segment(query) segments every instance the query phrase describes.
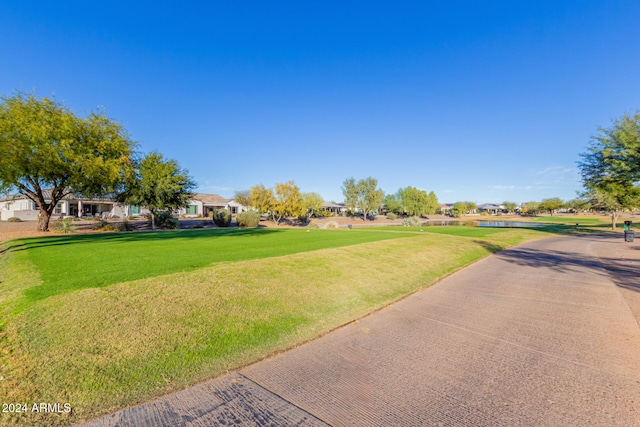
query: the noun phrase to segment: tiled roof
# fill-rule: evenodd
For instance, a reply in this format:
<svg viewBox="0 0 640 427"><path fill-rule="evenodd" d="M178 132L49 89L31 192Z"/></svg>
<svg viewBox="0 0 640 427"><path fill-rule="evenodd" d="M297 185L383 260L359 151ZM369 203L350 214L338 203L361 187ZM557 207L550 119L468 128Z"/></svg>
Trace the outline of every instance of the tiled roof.
<svg viewBox="0 0 640 427"><path fill-rule="evenodd" d="M205 204L226 205L232 199L226 199L216 194L201 194L199 193L194 195L193 200L197 200L202 202Z"/></svg>
<svg viewBox="0 0 640 427"><path fill-rule="evenodd" d="M344 203L337 203L339 204L329 202L325 202L322 206L324 208L343 208L345 207Z"/></svg>

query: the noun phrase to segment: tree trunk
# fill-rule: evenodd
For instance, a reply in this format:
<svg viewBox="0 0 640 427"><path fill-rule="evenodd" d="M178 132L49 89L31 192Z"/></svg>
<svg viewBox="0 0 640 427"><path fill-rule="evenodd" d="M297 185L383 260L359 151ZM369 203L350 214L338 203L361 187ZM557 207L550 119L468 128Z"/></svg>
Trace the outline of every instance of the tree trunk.
<svg viewBox="0 0 640 427"><path fill-rule="evenodd" d="M51 215L50 214L46 209L40 209L40 212L38 220L38 231L47 232L49 231L49 224Z"/></svg>
<svg viewBox="0 0 640 427"><path fill-rule="evenodd" d="M271 215L272 219L275 224L275 225L279 225L279 221L281 220L282 216L283 215L278 215L273 211L272 210Z"/></svg>
<svg viewBox="0 0 640 427"><path fill-rule="evenodd" d="M618 218L620 214L618 211L612 211L611 215L612 223L612 230L615 231L616 229L616 223Z"/></svg>
<svg viewBox="0 0 640 427"><path fill-rule="evenodd" d="M152 230L156 230L155 220L155 216L154 211L151 211L150 209L150 214L151 220Z"/></svg>

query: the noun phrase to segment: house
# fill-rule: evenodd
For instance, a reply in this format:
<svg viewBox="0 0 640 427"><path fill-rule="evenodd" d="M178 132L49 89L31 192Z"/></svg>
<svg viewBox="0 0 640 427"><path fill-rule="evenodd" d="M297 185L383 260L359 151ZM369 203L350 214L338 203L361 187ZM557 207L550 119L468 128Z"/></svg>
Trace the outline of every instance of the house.
<svg viewBox="0 0 640 427"><path fill-rule="evenodd" d="M58 217L73 216L83 218L91 217L110 218L122 218L147 214L149 209L134 205L120 204L111 196L89 199L76 194L69 194L56 204L52 217ZM212 212L218 209L228 209L234 214L251 209L230 199L226 199L216 194L196 194L187 207L179 210L178 214L190 217L207 216ZM37 220L40 213L36 203L21 194L0 198L0 220L7 220L12 217L16 217L22 220ZM51 188L43 191L46 200L51 198Z"/></svg>
<svg viewBox="0 0 640 427"><path fill-rule="evenodd" d="M320 209L323 211L327 211L331 213L335 216L339 216L344 214L347 210L344 204L345 203L343 203L324 202Z"/></svg>
<svg viewBox="0 0 640 427"><path fill-rule="evenodd" d="M491 215L496 215L500 212L504 211L504 206L502 205L497 205L489 203L487 203L478 206L478 210L481 212L486 212Z"/></svg>
<svg viewBox="0 0 640 427"><path fill-rule="evenodd" d="M129 206L118 204L112 196L105 196L98 198L89 199L77 194L69 194L57 203L52 216L57 217L67 216L108 218L113 217L123 217L129 215ZM23 195L18 195L8 196L0 199L0 219L5 220L14 217L20 218L22 220L38 220L39 210L35 202ZM46 201L51 199L51 189L44 189L43 194Z"/></svg>
<svg viewBox="0 0 640 427"><path fill-rule="evenodd" d="M197 193L189 202L188 206L179 210L177 214L189 217L205 217L212 216L214 211L221 209L225 209L230 210L233 215L241 212L250 210L250 207L244 206L234 200L224 198L216 194L209 194Z"/></svg>
<svg viewBox="0 0 640 427"><path fill-rule="evenodd" d="M453 204L451 203L443 203L445 204L440 204L439 209L441 214L444 215L450 215L453 207Z"/></svg>

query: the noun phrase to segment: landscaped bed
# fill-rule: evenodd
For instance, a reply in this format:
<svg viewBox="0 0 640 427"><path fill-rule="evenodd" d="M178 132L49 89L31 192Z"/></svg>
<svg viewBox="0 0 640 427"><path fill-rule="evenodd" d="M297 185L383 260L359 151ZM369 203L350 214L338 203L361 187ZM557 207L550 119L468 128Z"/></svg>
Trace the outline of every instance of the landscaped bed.
<svg viewBox="0 0 640 427"><path fill-rule="evenodd" d="M444 275L500 249L528 240L549 236L549 232L524 229L480 230L469 227L451 227L455 232L444 234L395 227L366 230L306 230L302 229L202 230L148 233L57 236L6 241L0 261L0 402L35 402L68 403L73 410L69 413L0 414L0 424L66 425L96 417L218 375L305 342L431 284Z"/></svg>

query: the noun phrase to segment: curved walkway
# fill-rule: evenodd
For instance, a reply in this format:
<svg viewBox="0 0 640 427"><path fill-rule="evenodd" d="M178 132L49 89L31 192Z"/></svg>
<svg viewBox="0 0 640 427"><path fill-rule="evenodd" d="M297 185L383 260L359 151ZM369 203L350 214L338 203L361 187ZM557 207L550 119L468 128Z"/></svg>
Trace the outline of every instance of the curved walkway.
<svg viewBox="0 0 640 427"><path fill-rule="evenodd" d="M398 303L309 344L228 375L91 422L85 426L204 426L227 425L268 426L391 426L640 426L640 331L636 317L640 312L640 244L623 242L622 236L598 235L546 239L532 242L495 254Z"/></svg>

